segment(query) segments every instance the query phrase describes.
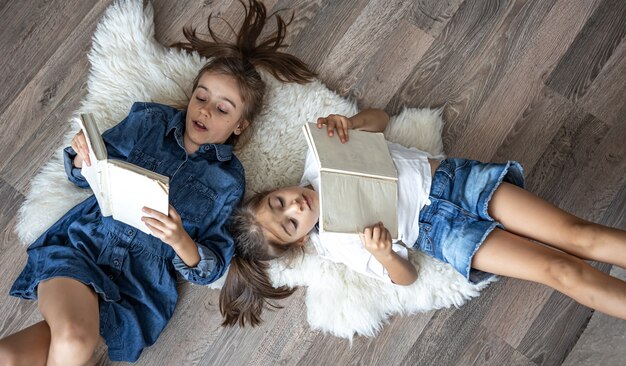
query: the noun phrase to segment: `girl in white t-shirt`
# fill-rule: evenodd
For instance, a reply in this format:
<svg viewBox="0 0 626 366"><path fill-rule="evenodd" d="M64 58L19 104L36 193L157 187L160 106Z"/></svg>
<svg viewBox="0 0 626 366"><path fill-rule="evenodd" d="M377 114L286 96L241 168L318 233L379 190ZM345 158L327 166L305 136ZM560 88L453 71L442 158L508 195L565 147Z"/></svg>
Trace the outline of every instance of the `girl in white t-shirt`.
<svg viewBox="0 0 626 366"><path fill-rule="evenodd" d="M259 322L262 309L268 298L279 298L287 296L286 288L273 289L265 271L267 260L297 254L308 239L312 240L318 254L366 275L400 285L411 285L419 275L408 259L406 245L452 265L456 270L472 282L483 281L497 274L543 283L571 297L582 304L616 317L626 319L626 283L593 268L584 260L595 260L626 267L626 232L586 221L567 213L523 189L524 179L522 166L513 160L500 164L461 159L434 160L425 153L389 142L389 150L399 175L398 192L398 234L401 242L394 243L383 223L374 223L357 235L319 233L316 228L320 212L318 193L319 173L312 156L308 156L303 177L300 186L287 187L255 195L235 216L231 228L236 244L239 261L231 266L220 300L220 307L229 306L233 311L225 316L243 324L250 319ZM385 129L389 119L383 110L366 110L350 118L334 114L317 120L317 128L326 128L331 139L336 133L342 142L349 143L348 129L379 132ZM546 246L535 243L530 240L542 241Z"/></svg>

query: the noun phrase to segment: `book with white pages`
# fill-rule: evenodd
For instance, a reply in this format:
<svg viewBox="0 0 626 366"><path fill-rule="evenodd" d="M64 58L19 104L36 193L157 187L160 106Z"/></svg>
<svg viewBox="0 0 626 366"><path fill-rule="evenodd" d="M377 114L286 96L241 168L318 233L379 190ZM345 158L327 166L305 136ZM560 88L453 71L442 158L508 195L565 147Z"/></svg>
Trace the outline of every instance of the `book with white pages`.
<svg viewBox="0 0 626 366"><path fill-rule="evenodd" d="M101 212L103 216L111 216L115 219L130 225L146 233L151 234L148 228L141 219L145 214L142 210L144 206L155 210L167 215L169 206L169 178L144 168L124 161L108 158L106 147L93 116L89 114L80 114L79 122L86 138L89 149L90 166L83 162L82 173L92 189L100 207Z"/></svg>
<svg viewBox="0 0 626 366"><path fill-rule="evenodd" d="M329 138L326 128L318 129L315 123L306 123L303 127L305 138L316 160L320 173L319 199L320 203L320 218L319 222L320 232L345 233L355 234L380 221L384 224L394 239L398 237L397 203L398 191L398 175L383 134L354 130L349 130L349 141L343 145L336 134Z"/></svg>

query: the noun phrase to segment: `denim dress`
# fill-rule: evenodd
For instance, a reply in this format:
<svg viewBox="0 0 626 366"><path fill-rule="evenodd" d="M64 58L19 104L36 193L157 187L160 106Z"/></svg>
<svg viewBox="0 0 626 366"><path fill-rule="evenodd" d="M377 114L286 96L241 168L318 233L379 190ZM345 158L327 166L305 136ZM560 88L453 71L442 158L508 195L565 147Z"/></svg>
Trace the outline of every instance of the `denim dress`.
<svg viewBox="0 0 626 366"><path fill-rule="evenodd" d="M170 201L182 218L184 228L197 245L201 260L195 267L189 267L178 257L171 247L157 238L109 217L103 217L95 197L91 196L70 210L29 247L27 264L11 288L11 295L27 299L36 299L38 282L57 277L67 277L75 279L91 287L99 296L100 332L107 344L110 360L136 361L145 347L153 344L173 314L177 301L177 273L190 282L203 285L213 282L223 274L234 254L234 242L226 228L227 220L244 195L244 168L233 154L231 144L204 144L194 154L186 154L183 143L186 112L154 103L135 103L127 117L117 125L103 134L109 157L129 162L170 177ZM70 181L81 187L87 188L88 184L81 174L81 170L73 167L72 162L76 154L71 148L65 148L65 168Z"/></svg>

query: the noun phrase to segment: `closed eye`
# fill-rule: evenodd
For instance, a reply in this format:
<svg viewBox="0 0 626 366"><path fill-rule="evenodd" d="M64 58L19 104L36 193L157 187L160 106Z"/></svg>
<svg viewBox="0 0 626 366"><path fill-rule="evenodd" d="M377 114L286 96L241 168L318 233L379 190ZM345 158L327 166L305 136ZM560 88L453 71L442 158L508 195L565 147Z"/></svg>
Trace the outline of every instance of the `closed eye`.
<svg viewBox="0 0 626 366"><path fill-rule="evenodd" d="M292 224L293 224L295 229L297 230L298 226L298 221L292 218L290 220Z"/></svg>

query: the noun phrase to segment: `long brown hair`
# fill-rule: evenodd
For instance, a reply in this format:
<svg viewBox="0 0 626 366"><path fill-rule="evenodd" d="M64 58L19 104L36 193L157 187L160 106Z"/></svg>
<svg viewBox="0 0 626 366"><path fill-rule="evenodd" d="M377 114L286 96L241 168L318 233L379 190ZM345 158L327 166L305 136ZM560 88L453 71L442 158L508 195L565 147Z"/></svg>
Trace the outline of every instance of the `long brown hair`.
<svg viewBox="0 0 626 366"><path fill-rule="evenodd" d="M228 23L229 28L235 33L236 37L235 43L226 42L216 35L211 26L212 14L209 15L207 23L210 39L203 39L198 36L195 28L187 26L183 28L183 33L188 42L181 42L171 45L191 52L195 51L211 60L199 71L195 79L192 91L196 89L199 79L207 72L214 72L229 75L235 78L239 86L239 90L244 103L244 111L241 119L252 122L261 110L266 89L266 85L257 71L257 67L263 68L279 80L285 82L307 83L313 80L316 74L310 70L306 64L296 57L278 50L287 46L284 42L287 28L293 19L293 15L287 23L278 13L271 13L268 18L265 6L257 0L248 0L248 6L241 0L240 1L244 9L244 20L238 32ZM276 18L277 29L264 40L258 41L268 19ZM232 134L227 142L236 145L239 135ZM245 135L250 137L250 132Z"/></svg>
<svg viewBox="0 0 626 366"><path fill-rule="evenodd" d="M227 326L238 324L243 327L247 323L254 327L262 322L261 315L263 310L266 306L273 309L281 307L270 300L284 299L293 293L296 289L283 286L275 288L272 284L268 275L269 260L280 258L294 259L303 253L302 247L295 244L287 244L281 245L268 241L264 234L261 226L256 219L256 212L262 199L269 192L261 192L249 199L231 218L230 230L234 238L236 245L235 255L232 259L226 279L219 298L220 310L224 318L222 325Z"/></svg>

